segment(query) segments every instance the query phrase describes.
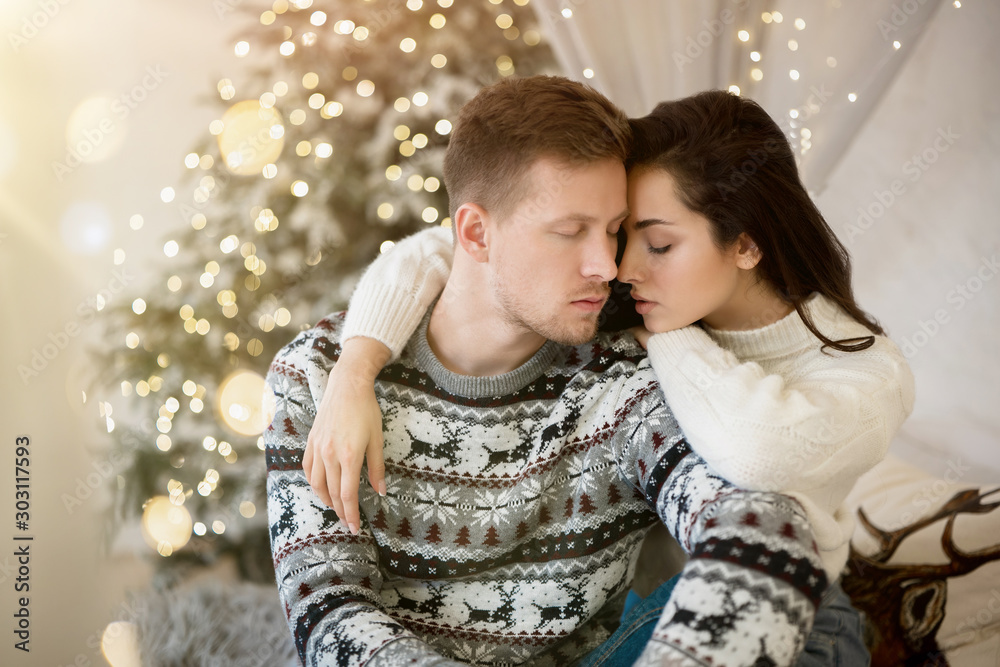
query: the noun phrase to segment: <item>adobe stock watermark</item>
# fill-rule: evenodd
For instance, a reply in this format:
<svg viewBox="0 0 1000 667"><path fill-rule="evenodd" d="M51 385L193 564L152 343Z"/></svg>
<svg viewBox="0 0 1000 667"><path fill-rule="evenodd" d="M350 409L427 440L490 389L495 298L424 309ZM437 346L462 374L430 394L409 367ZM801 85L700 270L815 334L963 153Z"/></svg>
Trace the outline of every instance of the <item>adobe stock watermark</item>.
<svg viewBox="0 0 1000 667"><path fill-rule="evenodd" d="M585 4L589 0L564 0L558 4L558 8L545 8L545 15L548 20L554 23L561 20L571 18L574 10ZM541 11L537 6L536 10Z"/></svg>
<svg viewBox="0 0 1000 667"><path fill-rule="evenodd" d="M798 424L791 436L795 446L773 466L767 468L765 482L771 489L783 489L799 483L800 479L821 467L829 458L830 446L843 441L855 430L858 416L835 407ZM686 400L701 404L711 403L713 392L719 383L733 378L733 374L710 367L697 375L693 385L685 385L684 392ZM767 443L770 448L774 446L775 437L782 437L775 432L774 436L764 433L763 437L746 433L738 454L726 455L719 451L710 463L722 470L729 461L745 460L754 453L749 448L758 442ZM771 415L765 410L753 416L765 424ZM737 382L742 383L741 378L735 378Z"/></svg>
<svg viewBox="0 0 1000 667"><path fill-rule="evenodd" d="M775 153L781 153L784 148L783 143L770 138L762 147L748 150L745 159L736 167L731 170L727 180L717 182L716 186L722 197L723 201L727 201L730 196L737 193Z"/></svg>
<svg viewBox="0 0 1000 667"><path fill-rule="evenodd" d="M901 177L892 181L886 190L877 189L873 191L874 201L857 209L857 217L853 223L848 223L844 228L848 243L853 244L857 238L866 232L908 191L906 182ZM901 165L901 172L911 183L917 183L922 177L938 160L942 154L948 151L961 136L952 130L950 125L946 128L938 128L932 143L919 153L913 155Z"/></svg>
<svg viewBox="0 0 1000 667"><path fill-rule="evenodd" d="M129 431L121 439L122 447L113 449L103 458L91 462L91 470L84 475L77 476L73 483L72 493L62 493L60 498L67 513L71 515L93 496L96 491L121 470L125 468L129 455L144 443L152 442L152 435L154 431L154 422L149 419L144 419L139 426L139 432Z"/></svg>
<svg viewBox="0 0 1000 667"><path fill-rule="evenodd" d="M914 496L910 502L911 509L904 510L899 516L896 522L886 527L885 530L890 532L900 530L929 515L941 504L942 499L954 493L955 487L972 469L972 465L967 465L960 459L950 459L947 464L947 468L940 478L933 480L922 487L919 494Z"/></svg>
<svg viewBox="0 0 1000 667"><path fill-rule="evenodd" d="M888 19L879 19L876 24L884 40L888 41L890 37L904 26L915 13L919 10L921 6L926 4L929 0L905 0L899 4L893 3Z"/></svg>
<svg viewBox="0 0 1000 667"><path fill-rule="evenodd" d="M177 206L178 214L185 223L193 224L194 217L210 206L212 201L218 198L231 182L233 177L230 171L216 163L210 174L214 184L211 189L201 186L196 188L194 197L191 203L183 202L178 202ZM237 152L243 155L249 155L249 160L256 159L257 145L253 142L259 137L260 131L256 136L244 141L232 152ZM269 138L269 130L262 130L267 133ZM246 154L244 149L248 149Z"/></svg>
<svg viewBox="0 0 1000 667"><path fill-rule="evenodd" d="M83 128L80 137L72 144L68 146L63 161L52 161L52 170L58 182L62 182L66 177L82 164L114 134L137 107L148 98L149 94L156 90L168 75L160 65L146 67L145 74L139 83L110 102L108 115L98 120L94 126Z"/></svg>
<svg viewBox="0 0 1000 667"><path fill-rule="evenodd" d="M64 6L69 4L70 0L38 0L35 4L36 9L29 14L22 17L18 30L8 32L8 41L12 49L16 53L35 37L59 14Z"/></svg>
<svg viewBox="0 0 1000 667"><path fill-rule="evenodd" d="M245 0L213 0L212 5L217 17L220 21L226 19L228 15L232 13L245 3Z"/></svg>
<svg viewBox="0 0 1000 667"><path fill-rule="evenodd" d="M353 64L354 57L362 53L377 41L376 36L388 27L394 18L403 12L406 6L404 0L390 0L384 8L373 9L358 27L364 27L367 32L361 34L356 30L350 35L351 39L350 43L341 47L341 53L348 65Z"/></svg>
<svg viewBox="0 0 1000 667"><path fill-rule="evenodd" d="M906 359L912 359L922 349L951 321L952 313L960 311L980 293L986 284L994 279L1000 271L1000 253L994 253L989 257L981 257L979 265L970 277L963 282L957 284L946 295L946 302L952 307L936 309L930 318L918 320L918 329L909 336L901 339L900 348Z"/></svg>
<svg viewBox="0 0 1000 667"><path fill-rule="evenodd" d="M673 61L678 72L682 72L686 66L691 64L705 53L713 43L727 32L727 28L736 22L736 14L733 9L725 8L719 14L717 18L703 20L700 30L693 36L689 35L686 40L683 51L674 51L672 55ZM747 7L749 0L732 0L735 9L740 10Z"/></svg>
<svg viewBox="0 0 1000 667"><path fill-rule="evenodd" d="M746 158L737 166L732 169L728 179L716 182L716 186L722 196L723 201L728 201L730 196L737 193L757 172L772 157L786 152L787 140L778 141L770 139L761 146L747 151ZM826 102L832 98L833 93L823 83L819 87L810 85L809 94L804 103L776 122L786 137L790 134L792 120L801 123L818 113Z"/></svg>
<svg viewBox="0 0 1000 667"><path fill-rule="evenodd" d="M91 655L102 652L102 642L107 641L113 643L131 626L137 625L140 615L147 611L147 606L144 600L137 598L133 598L122 603L119 610L105 626L90 634L85 641L85 646L90 650L77 654L71 662L65 663L65 667L95 667L106 664L102 656L98 661L91 660Z"/></svg>
<svg viewBox="0 0 1000 667"><path fill-rule="evenodd" d="M31 380L39 376L70 344L71 340L79 336L85 327L95 319L99 310L112 301L115 295L120 294L135 278L124 268L115 268L112 272L112 278L105 287L92 296L88 297L79 303L75 310L76 318L70 320L57 330L49 332L41 345L32 349L26 363L22 363L17 366L17 371L24 385L28 386Z"/></svg>
<svg viewBox="0 0 1000 667"><path fill-rule="evenodd" d="M1000 632L1000 589L993 588L987 601L974 615L968 615L956 628L957 637L955 643L960 646L974 641L979 634L979 641L985 641Z"/></svg>
<svg viewBox="0 0 1000 667"><path fill-rule="evenodd" d="M300 258L296 267L292 270L281 272L281 284L248 315L241 314L234 319L228 330L241 339L247 339L258 336L263 330L259 325L255 325L254 321L259 322L261 317L276 310L281 304L286 292L305 282L309 275L318 268L319 262L312 264ZM333 251L340 246L332 240L323 243L314 251L310 252L310 256L320 256L325 253Z"/></svg>

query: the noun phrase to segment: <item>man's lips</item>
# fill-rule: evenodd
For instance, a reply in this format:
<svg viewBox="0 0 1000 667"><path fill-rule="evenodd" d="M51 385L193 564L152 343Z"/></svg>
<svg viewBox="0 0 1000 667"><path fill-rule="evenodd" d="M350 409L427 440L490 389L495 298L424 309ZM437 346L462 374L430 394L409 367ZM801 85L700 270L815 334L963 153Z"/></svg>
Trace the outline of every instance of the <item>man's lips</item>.
<svg viewBox="0 0 1000 667"><path fill-rule="evenodd" d="M575 306L589 312L601 310L607 298L607 295L594 296L586 297L572 301L571 303Z"/></svg>

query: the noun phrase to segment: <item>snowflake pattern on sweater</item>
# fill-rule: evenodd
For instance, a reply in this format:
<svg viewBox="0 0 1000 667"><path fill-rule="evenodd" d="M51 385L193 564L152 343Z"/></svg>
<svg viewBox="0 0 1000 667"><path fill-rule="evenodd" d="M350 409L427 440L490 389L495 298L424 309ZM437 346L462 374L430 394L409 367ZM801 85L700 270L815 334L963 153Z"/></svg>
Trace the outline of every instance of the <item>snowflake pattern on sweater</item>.
<svg viewBox="0 0 1000 667"><path fill-rule="evenodd" d="M666 654L682 664L751 664L759 659L790 665L800 650L827 581L800 506L781 495L740 491L716 476L691 452L668 408L644 353L629 336L606 336L574 348L547 342L527 364L504 377L506 394L455 390L455 377L438 364L426 342L426 318L399 359L385 368L375 384L383 415L388 496L382 498L364 482L360 490L361 532L353 536L311 490L302 470L302 455L329 372L338 357L343 314L335 314L299 335L274 358L267 381L276 398L276 414L265 434L270 535L279 591L300 657L305 665L569 665L605 640L615 628L646 529L660 519L692 556L639 664L660 664Z"/></svg>

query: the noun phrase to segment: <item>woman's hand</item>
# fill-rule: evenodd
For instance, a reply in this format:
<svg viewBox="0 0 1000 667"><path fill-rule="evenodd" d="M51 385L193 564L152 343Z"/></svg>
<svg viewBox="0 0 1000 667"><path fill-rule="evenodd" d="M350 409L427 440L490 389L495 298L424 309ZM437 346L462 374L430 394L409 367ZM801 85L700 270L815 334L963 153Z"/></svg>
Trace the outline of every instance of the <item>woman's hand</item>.
<svg viewBox="0 0 1000 667"><path fill-rule="evenodd" d="M633 334L639 344L645 349L647 348L648 341L652 334L652 333L643 326L635 326L628 329L629 332Z"/></svg>
<svg viewBox="0 0 1000 667"><path fill-rule="evenodd" d="M308 438L303 460L303 468L310 485L324 503L332 507L353 534L357 534L360 524L358 501L361 468L367 454L369 481L381 496L386 494L384 467L381 411L374 393L374 380L391 356L389 349L377 340L358 337L349 339L343 343L341 356L331 371L321 403Z"/></svg>

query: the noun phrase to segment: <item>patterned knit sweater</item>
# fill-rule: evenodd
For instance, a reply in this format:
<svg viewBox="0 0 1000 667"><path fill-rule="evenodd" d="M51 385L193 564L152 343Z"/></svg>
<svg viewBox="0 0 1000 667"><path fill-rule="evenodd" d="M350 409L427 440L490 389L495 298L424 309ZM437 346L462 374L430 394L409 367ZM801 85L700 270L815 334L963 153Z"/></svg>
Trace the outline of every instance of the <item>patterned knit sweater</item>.
<svg viewBox="0 0 1000 667"><path fill-rule="evenodd" d="M639 664L734 665L792 663L800 650L827 581L800 505L784 496L738 490L717 476L690 451L666 405L644 353L629 336L605 337L575 348L546 343L527 363L505 375L477 378L452 374L440 364L426 342L426 318L398 360L385 367L375 386L383 414L388 496L381 498L365 483L360 492L362 530L354 537L311 490L302 470L302 454L329 372L338 357L343 314L338 313L302 333L276 355L267 379L276 400L276 415L265 433L270 534L279 592L298 651L305 665L568 665L606 639L615 626L643 535L658 516L691 557Z"/></svg>

